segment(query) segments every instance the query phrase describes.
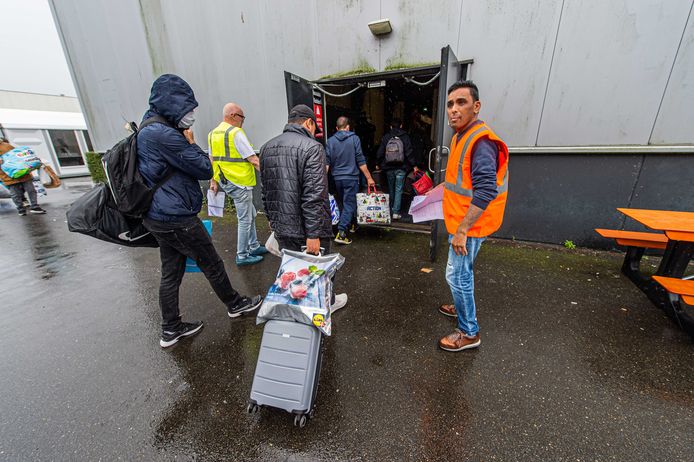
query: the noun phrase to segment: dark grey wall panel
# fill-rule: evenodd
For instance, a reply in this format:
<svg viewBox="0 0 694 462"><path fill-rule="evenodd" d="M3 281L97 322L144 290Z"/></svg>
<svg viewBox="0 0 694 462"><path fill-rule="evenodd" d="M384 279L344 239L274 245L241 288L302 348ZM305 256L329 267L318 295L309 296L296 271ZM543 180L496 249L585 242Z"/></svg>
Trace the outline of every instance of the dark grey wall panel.
<svg viewBox="0 0 694 462"><path fill-rule="evenodd" d="M638 180L631 203L632 208L658 209L684 211L694 211L694 155L688 154L674 154L670 155L644 155L643 168Z"/></svg>
<svg viewBox="0 0 694 462"><path fill-rule="evenodd" d="M496 236L507 238L559 244L571 239L577 245L595 247L607 247L611 245L592 230L597 227L620 229L623 223L623 215L616 211L616 207L628 207L641 167L643 155L596 154L574 155L511 154L509 196L504 224Z"/></svg>

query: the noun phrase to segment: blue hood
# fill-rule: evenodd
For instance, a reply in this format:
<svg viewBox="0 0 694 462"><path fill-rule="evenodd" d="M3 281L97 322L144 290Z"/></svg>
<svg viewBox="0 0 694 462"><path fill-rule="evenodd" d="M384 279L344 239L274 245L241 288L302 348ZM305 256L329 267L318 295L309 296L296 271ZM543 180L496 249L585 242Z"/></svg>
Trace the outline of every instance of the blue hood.
<svg viewBox="0 0 694 462"><path fill-rule="evenodd" d="M343 141L352 136L356 136L354 132L343 130L339 130L333 135L338 141Z"/></svg>
<svg viewBox="0 0 694 462"><path fill-rule="evenodd" d="M150 108L144 118L150 117L151 111L162 116L171 122L175 128L183 117L183 116L197 107L198 103L195 98L193 90L187 82L178 76L171 74L164 74L155 80L152 86L149 101Z"/></svg>

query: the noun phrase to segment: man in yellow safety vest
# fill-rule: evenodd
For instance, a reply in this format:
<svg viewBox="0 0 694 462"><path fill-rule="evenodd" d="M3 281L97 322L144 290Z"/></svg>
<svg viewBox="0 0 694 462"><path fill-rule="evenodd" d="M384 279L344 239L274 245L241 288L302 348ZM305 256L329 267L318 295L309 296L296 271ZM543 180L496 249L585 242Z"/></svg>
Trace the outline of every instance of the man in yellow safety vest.
<svg viewBox="0 0 694 462"><path fill-rule="evenodd" d="M254 206L252 190L256 183L255 170L259 170L259 160L242 128L245 118L243 109L235 103L229 103L224 106L223 113L223 121L209 133L208 140L209 150L213 165L213 177L210 183L210 189L216 194L220 188L233 199L238 219L237 248L236 264L240 266L254 264L263 260L262 254L267 253L267 249L259 244L256 231L255 219L257 212Z"/></svg>

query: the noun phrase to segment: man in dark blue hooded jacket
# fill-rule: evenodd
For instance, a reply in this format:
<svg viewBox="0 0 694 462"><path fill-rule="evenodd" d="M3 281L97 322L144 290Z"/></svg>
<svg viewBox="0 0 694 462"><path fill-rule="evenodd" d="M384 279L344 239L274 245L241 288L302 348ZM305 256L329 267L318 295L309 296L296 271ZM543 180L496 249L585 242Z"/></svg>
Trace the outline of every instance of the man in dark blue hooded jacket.
<svg viewBox="0 0 694 462"><path fill-rule="evenodd" d="M338 204L340 211L340 220L338 224L338 232L334 240L341 244L349 244L353 241L346 236L346 232L350 225L357 210L356 195L359 191L359 170L365 175L369 188L375 188L375 183L366 165L366 160L362 150L360 139L355 133L350 130L350 120L344 116L340 116L336 123L337 132L329 138L326 147L326 154L328 166L335 181L338 198Z"/></svg>
<svg viewBox="0 0 694 462"><path fill-rule="evenodd" d="M210 283L216 294L227 307L229 317L237 317L246 312L256 309L262 301L262 296L244 297L234 290L230 282L221 259L216 251L204 226L198 217L202 203L202 193L198 181L211 179L213 173L210 158L195 142L191 127L194 122L194 110L198 105L191 87L180 77L170 74L161 75L153 84L149 101L150 107L143 117L143 121L156 116L162 117L167 123L154 123L143 128L137 136L138 168L147 185L151 187L164 179L168 178L156 191L144 223L145 227L153 234L159 243L162 266L159 298L163 321L160 345L164 348L175 344L180 338L196 334L203 326L202 322L182 322L179 310L179 289L185 270L186 257L195 261Z"/></svg>

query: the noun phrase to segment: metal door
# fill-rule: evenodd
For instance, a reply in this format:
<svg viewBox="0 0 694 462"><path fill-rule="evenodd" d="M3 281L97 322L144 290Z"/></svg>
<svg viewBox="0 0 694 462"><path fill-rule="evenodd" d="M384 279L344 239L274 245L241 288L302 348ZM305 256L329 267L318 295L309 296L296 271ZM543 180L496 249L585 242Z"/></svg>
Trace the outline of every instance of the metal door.
<svg viewBox="0 0 694 462"><path fill-rule="evenodd" d="M317 123L316 139L325 145L325 99L323 93L316 89L313 83L303 78L286 71L284 72L287 97L288 112L294 105L303 104L313 109L316 115Z"/></svg>
<svg viewBox="0 0 694 462"><path fill-rule="evenodd" d="M449 127L446 109L447 93L448 87L464 77L465 66L460 63L449 45L442 49L438 96L438 107L436 117L436 130L435 137L436 147L431 150L429 167L434 176L434 184L438 185L444 180L447 160L450 149L450 144L454 131ZM446 242L447 235L444 223L440 220L433 220L431 224L430 241L430 260L435 261L439 242ZM434 155L433 168L431 160L431 155Z"/></svg>

